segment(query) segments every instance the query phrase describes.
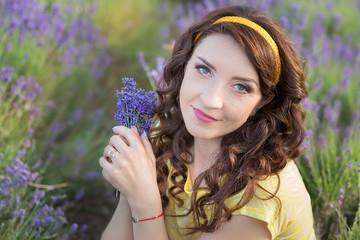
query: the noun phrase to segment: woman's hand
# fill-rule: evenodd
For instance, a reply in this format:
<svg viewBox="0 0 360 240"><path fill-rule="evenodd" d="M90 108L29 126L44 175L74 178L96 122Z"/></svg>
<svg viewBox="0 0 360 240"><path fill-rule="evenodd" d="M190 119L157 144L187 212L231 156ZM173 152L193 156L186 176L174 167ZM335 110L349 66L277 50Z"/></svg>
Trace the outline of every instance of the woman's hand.
<svg viewBox="0 0 360 240"><path fill-rule="evenodd" d="M145 134L139 135L135 127L129 128L122 126L118 126L112 130L118 135L113 135L110 139L109 145L105 147L103 156L98 160L103 169L102 173L105 179L123 194L125 194L128 200L130 205L138 209L146 203L151 204L153 200L158 201L160 196L157 184L156 167L156 160L150 143Z"/></svg>

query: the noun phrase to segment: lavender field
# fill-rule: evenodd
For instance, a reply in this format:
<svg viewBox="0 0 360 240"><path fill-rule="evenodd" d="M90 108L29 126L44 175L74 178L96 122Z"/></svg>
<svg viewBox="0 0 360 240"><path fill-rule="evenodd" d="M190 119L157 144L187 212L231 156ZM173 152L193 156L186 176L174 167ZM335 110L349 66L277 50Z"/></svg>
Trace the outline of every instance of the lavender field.
<svg viewBox="0 0 360 240"><path fill-rule="evenodd" d="M140 87L149 90L154 89L177 36L193 22L217 7L238 4L247 4L255 6L274 16L287 31L297 47L307 60L307 82L309 97L302 102L307 108L307 135L303 146L304 151L297 163L312 199L317 239L360 239L359 211L360 197L360 24L360 0L329 1L305 0L294 2L283 0L205 0L201 1L159 0L148 1L106 0L101 1L89 0L0 0L0 240L15 239L98 239L111 216L116 204L115 191L103 180L98 161L112 134L111 128L117 124L113 117L116 111L116 90L122 87L122 77L133 77Z"/></svg>

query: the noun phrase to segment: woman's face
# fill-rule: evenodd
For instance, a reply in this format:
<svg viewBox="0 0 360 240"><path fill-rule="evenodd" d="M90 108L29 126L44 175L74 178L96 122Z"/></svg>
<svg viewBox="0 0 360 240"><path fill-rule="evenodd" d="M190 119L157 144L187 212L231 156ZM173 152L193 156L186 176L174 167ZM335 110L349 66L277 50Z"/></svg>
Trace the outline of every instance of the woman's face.
<svg viewBox="0 0 360 240"><path fill-rule="evenodd" d="M229 36L221 34L213 34L203 39L196 48L193 53L187 64L184 77L180 91L180 104L181 110L186 127L189 132L194 138L207 139L214 139L221 140L223 136L236 130L246 122L249 116L254 114L258 108L262 107L262 94L261 94L258 74L246 55L243 49L234 39Z"/></svg>

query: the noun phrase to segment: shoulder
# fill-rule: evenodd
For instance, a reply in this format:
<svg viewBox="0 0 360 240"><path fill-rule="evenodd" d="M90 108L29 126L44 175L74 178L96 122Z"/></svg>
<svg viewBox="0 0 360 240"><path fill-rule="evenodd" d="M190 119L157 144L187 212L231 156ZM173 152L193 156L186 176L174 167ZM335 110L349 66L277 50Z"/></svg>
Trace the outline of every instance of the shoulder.
<svg viewBox="0 0 360 240"><path fill-rule="evenodd" d="M313 220L311 202L310 197L306 189L300 174L294 162L290 161L282 171L277 175L269 176L258 183L264 189L258 188L255 195L248 204L233 213L235 215L243 215L257 219L267 223L267 227L271 233L273 238L284 236L285 238L288 236L299 234L301 239L309 239L306 235L313 234ZM229 207L234 207L241 200L242 192L228 199ZM275 197L269 199L270 195L268 192L275 194ZM294 239L289 237L286 239Z"/></svg>
<svg viewBox="0 0 360 240"><path fill-rule="evenodd" d="M267 228L266 223L257 219L253 218L243 215L232 216L232 217L229 221L222 223L219 229L213 233L201 233L198 240L213 240L217 239L242 240L271 240L271 234Z"/></svg>

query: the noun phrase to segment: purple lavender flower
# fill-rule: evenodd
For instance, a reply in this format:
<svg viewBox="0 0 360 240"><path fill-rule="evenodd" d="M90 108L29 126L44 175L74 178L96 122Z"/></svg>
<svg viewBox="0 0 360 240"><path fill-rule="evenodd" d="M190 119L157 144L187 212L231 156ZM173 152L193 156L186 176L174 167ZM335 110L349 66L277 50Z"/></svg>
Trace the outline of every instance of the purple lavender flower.
<svg viewBox="0 0 360 240"><path fill-rule="evenodd" d="M281 25L284 29L289 29L289 21L287 17L285 16L281 16L279 19L279 21Z"/></svg>
<svg viewBox="0 0 360 240"><path fill-rule="evenodd" d="M342 188L341 187L339 193L338 198L337 196L339 206L341 206L343 202L344 196L344 189Z"/></svg>
<svg viewBox="0 0 360 240"><path fill-rule="evenodd" d="M86 173L85 177L90 180L91 180L95 179L99 177L99 174L97 172L93 171L90 171Z"/></svg>
<svg viewBox="0 0 360 240"><path fill-rule="evenodd" d="M43 92L43 90L41 86L36 82L34 78L30 78L26 79L22 76L21 76L17 79L16 84L15 84L11 86L11 94L13 95L17 95L19 98L19 104L20 104L24 101L29 102L34 100L37 96Z"/></svg>
<svg viewBox="0 0 360 240"><path fill-rule="evenodd" d="M345 129L344 138L344 142L346 142L351 136L352 132L352 128L349 126L348 125Z"/></svg>
<svg viewBox="0 0 360 240"><path fill-rule="evenodd" d="M328 99L331 99L336 93L338 91L339 87L338 85L334 85L328 92Z"/></svg>
<svg viewBox="0 0 360 240"><path fill-rule="evenodd" d="M13 160L13 161L8 168L5 169L5 180L0 183L0 193L7 194L13 189L14 189L20 186L25 186L30 182L34 181L38 175L38 173L31 173L29 167L25 164L17 157Z"/></svg>
<svg viewBox="0 0 360 240"><path fill-rule="evenodd" d="M318 140L319 147L320 146L322 146L326 145L326 139L324 135L319 135Z"/></svg>
<svg viewBox="0 0 360 240"><path fill-rule="evenodd" d="M47 159L45 163L45 165L49 165L51 162L53 158L53 152L49 152Z"/></svg>
<svg viewBox="0 0 360 240"><path fill-rule="evenodd" d="M96 111L90 115L91 120L95 122L98 122L101 118L103 115L103 110L100 109Z"/></svg>
<svg viewBox="0 0 360 240"><path fill-rule="evenodd" d="M320 108L319 104L315 101L311 102L309 106L309 110L316 113L317 112L321 109Z"/></svg>
<svg viewBox="0 0 360 240"><path fill-rule="evenodd" d="M144 53L142 52L138 52L137 57L138 61L142 67L143 69L146 73L150 72L150 69L144 58Z"/></svg>
<svg viewBox="0 0 360 240"><path fill-rule="evenodd" d="M44 199L45 193L44 191L37 191L33 193L30 200L30 203L32 203L36 205L40 205L42 202L40 201L43 197Z"/></svg>
<svg viewBox="0 0 360 240"><path fill-rule="evenodd" d="M304 41L303 37L299 35L293 34L289 34L289 37L292 41L296 47L296 48L300 48L302 45Z"/></svg>
<svg viewBox="0 0 360 240"><path fill-rule="evenodd" d="M299 6L299 4L297 3L292 3L291 6L291 10L290 14L295 18L298 16Z"/></svg>
<svg viewBox="0 0 360 240"><path fill-rule="evenodd" d="M12 44L13 43L9 42L6 47L6 52L9 52L12 48Z"/></svg>
<svg viewBox="0 0 360 240"><path fill-rule="evenodd" d="M347 168L351 168L353 165L353 161L351 160L349 160L347 164Z"/></svg>
<svg viewBox="0 0 360 240"><path fill-rule="evenodd" d="M109 55L104 51L100 54L100 55L93 58L92 63L92 76L96 79L101 79L104 75L104 73L103 73L106 67L110 64L111 60Z"/></svg>
<svg viewBox="0 0 360 240"><path fill-rule="evenodd" d="M24 144L26 148L30 148L31 146L31 141L28 139L26 139Z"/></svg>
<svg viewBox="0 0 360 240"><path fill-rule="evenodd" d="M323 35L324 31L323 24L323 20L324 18L320 13L317 17L317 18L313 24L312 25L312 32L315 39L313 40L317 41L318 37Z"/></svg>
<svg viewBox="0 0 360 240"><path fill-rule="evenodd" d="M136 82L131 78L124 78L122 79L124 86L119 92L117 89L117 106L118 110L115 114L114 119L120 122L118 124L128 127L135 126L139 133L149 130L152 123L153 112L156 106L157 102L157 97L153 91L144 92L146 91L136 88Z"/></svg>
<svg viewBox="0 0 360 240"><path fill-rule="evenodd" d="M10 82L12 79L12 75L14 71L14 68L12 67L3 67L0 73L0 81Z"/></svg>
<svg viewBox="0 0 360 240"><path fill-rule="evenodd" d="M55 143L55 141L58 135L59 134L64 130L66 126L65 127L65 123L63 123L55 122L54 124L50 126L50 127L52 134L49 140L48 139L48 144L51 148Z"/></svg>
<svg viewBox="0 0 360 240"><path fill-rule="evenodd" d="M82 188L80 190L76 192L75 197L76 200L81 200L85 194L85 190L86 189Z"/></svg>
<svg viewBox="0 0 360 240"><path fill-rule="evenodd" d="M13 216L18 217L19 217L21 223L22 222L23 222L25 217L26 211L25 209L21 209L13 211Z"/></svg>
<svg viewBox="0 0 360 240"><path fill-rule="evenodd" d="M42 160L40 159L34 163L31 167L31 169L35 169L41 166L42 162Z"/></svg>
<svg viewBox="0 0 360 240"><path fill-rule="evenodd" d="M73 233L74 232L78 229L78 225L79 224L75 223L73 224L72 224L69 230L69 234Z"/></svg>
<svg viewBox="0 0 360 240"><path fill-rule="evenodd" d="M154 84L154 89L156 84L157 86L159 82L164 68L166 64L166 60L165 59L161 57L157 57L155 58L156 64L156 69L152 70L151 71L145 60L143 52L138 52L137 57L138 61L147 75L147 77L151 80L152 80L151 84ZM161 88L166 87L165 84L167 83L163 82L162 83L163 85L159 87Z"/></svg>
<svg viewBox="0 0 360 240"><path fill-rule="evenodd" d="M321 89L321 87L322 87L324 82L323 79L318 79L314 82L313 87L315 89Z"/></svg>
<svg viewBox="0 0 360 240"><path fill-rule="evenodd" d="M344 77L340 80L341 84L343 87L343 88L347 89L349 85L350 81L350 78L353 71L352 67L348 66L347 66L344 71L345 72Z"/></svg>
<svg viewBox="0 0 360 240"><path fill-rule="evenodd" d="M69 120L68 120L67 124L70 126L72 126L74 123L75 122L79 121L80 117L81 119L82 114L82 110L80 109L78 110L77 110L74 112L73 113Z"/></svg>
<svg viewBox="0 0 360 240"><path fill-rule="evenodd" d="M5 35L13 35L17 33L20 44L22 44L28 39L35 42L39 46L46 46L50 41L58 49L57 56L63 63L64 73L70 73L72 69L72 64L82 64L86 56L105 47L105 38L101 36L99 29L92 24L91 17L94 13L94 8L90 7L83 7L79 15L72 10L73 6L69 5L65 7L60 6L56 3L43 3L37 0L2 0L0 3L0 13L1 19L0 25L4 31ZM96 69L100 69L96 72L102 75L101 71L104 71L103 66L98 65ZM6 49L10 52L12 43L8 44Z"/></svg>
<svg viewBox="0 0 360 240"><path fill-rule="evenodd" d="M334 27L337 29L339 27L343 20L343 16L339 14L335 14L334 17Z"/></svg>
<svg viewBox="0 0 360 240"><path fill-rule="evenodd" d="M80 235L82 233L84 232L88 229L88 225L84 224L83 223L78 231Z"/></svg>
<svg viewBox="0 0 360 240"><path fill-rule="evenodd" d="M30 225L32 232L39 236L42 234L47 235L47 233L52 233L59 229L60 227L66 223L66 221L64 217L64 211L59 207L55 209L51 206L50 206L46 204L42 206L41 206L35 213L31 220Z"/></svg>

